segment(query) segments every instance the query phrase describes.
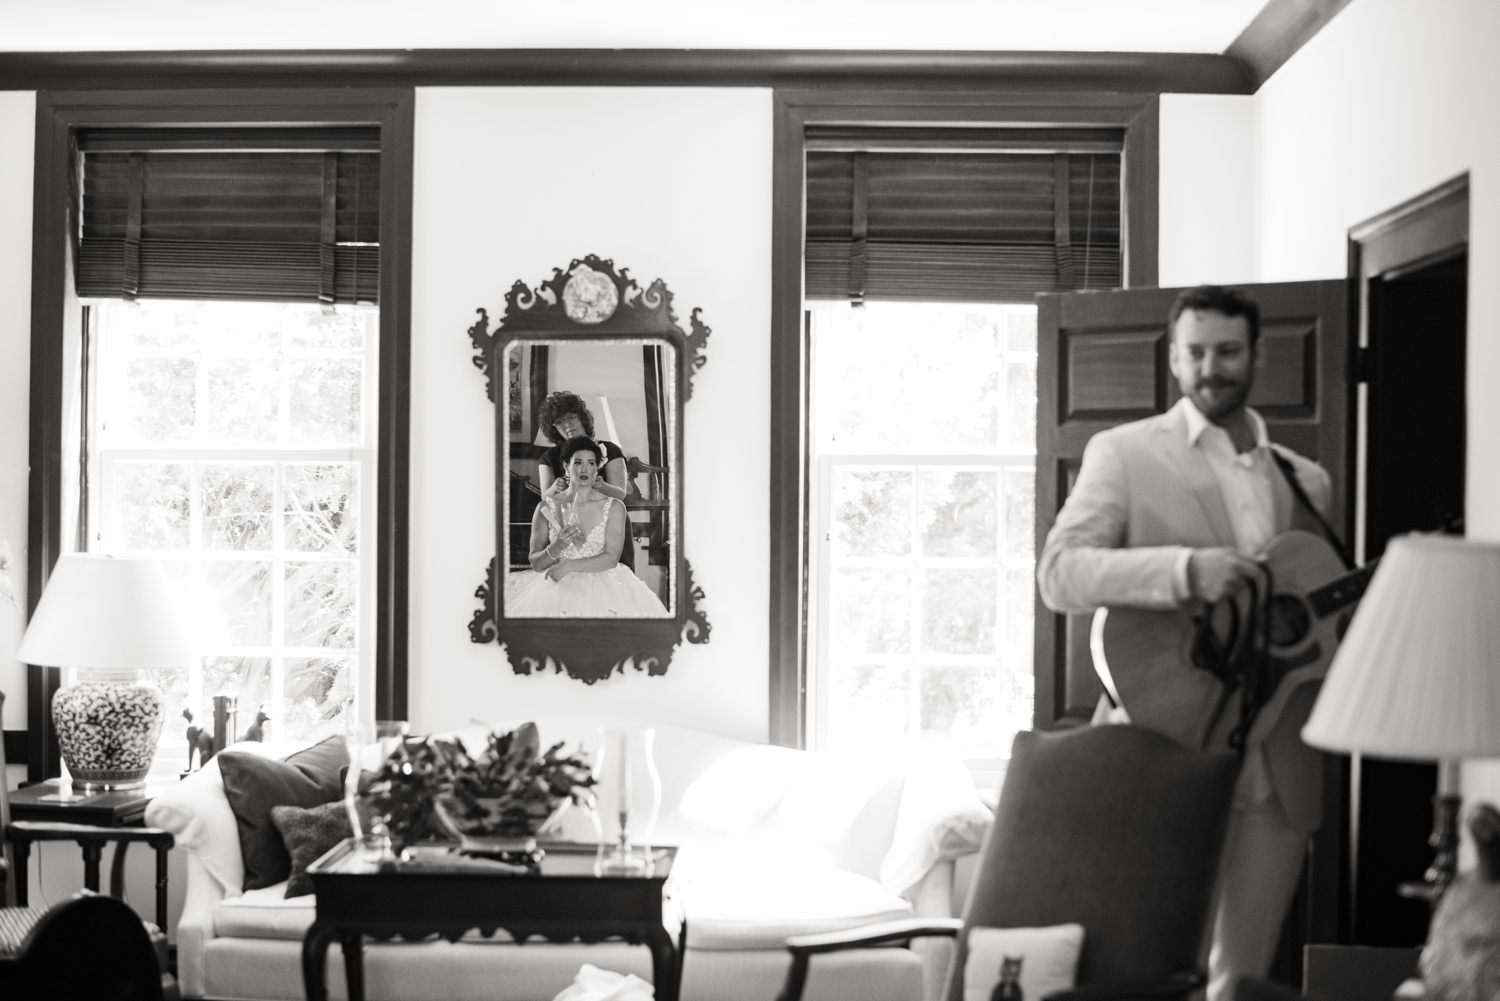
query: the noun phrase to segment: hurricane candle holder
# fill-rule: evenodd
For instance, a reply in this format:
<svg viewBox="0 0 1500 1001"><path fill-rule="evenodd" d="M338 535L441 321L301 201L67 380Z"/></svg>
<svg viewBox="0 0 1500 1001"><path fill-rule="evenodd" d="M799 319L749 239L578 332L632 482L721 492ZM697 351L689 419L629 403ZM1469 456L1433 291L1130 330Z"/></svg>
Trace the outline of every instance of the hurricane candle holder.
<svg viewBox="0 0 1500 1001"><path fill-rule="evenodd" d="M599 730L600 746L594 771L600 837L596 868L597 874L626 875L650 875L654 867L652 839L660 808L661 786L653 755L654 729L605 729Z"/></svg>

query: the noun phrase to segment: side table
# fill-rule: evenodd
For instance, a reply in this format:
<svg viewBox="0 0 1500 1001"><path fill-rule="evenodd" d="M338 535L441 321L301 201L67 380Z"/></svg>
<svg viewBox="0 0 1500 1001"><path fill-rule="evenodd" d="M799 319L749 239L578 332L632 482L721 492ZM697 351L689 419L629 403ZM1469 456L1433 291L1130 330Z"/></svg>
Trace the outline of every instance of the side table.
<svg viewBox="0 0 1500 1001"><path fill-rule="evenodd" d="M417 861L374 872L352 839L331 850L307 869L316 893L316 919L305 935L301 957L307 1001L328 1001L325 979L327 949L336 940L342 944L349 1001L363 1001L363 937L417 940L436 934L453 941L475 928L487 935L502 927L519 943L534 935L556 942L597 942L613 938L648 946L652 954L653 980L657 1001L678 1001L681 951L663 924L663 889L677 849L662 849L650 876L594 876L595 845L544 844L546 855L538 871L523 873L450 854L445 846L419 847Z"/></svg>
<svg viewBox="0 0 1500 1001"><path fill-rule="evenodd" d="M33 841L73 841L83 850L85 888L97 893L100 887L100 866L105 843L115 843L110 872L110 896L123 899L125 858L131 842L143 842L156 851L156 923L164 932L167 928L168 853L175 843L171 832L142 826L145 809L154 788L150 785L141 789L100 792L65 802L47 802L44 797L56 795L59 787L51 780L9 793L11 820L4 833L14 846L16 857L15 887L17 903L24 907L28 901L28 878L27 865Z"/></svg>

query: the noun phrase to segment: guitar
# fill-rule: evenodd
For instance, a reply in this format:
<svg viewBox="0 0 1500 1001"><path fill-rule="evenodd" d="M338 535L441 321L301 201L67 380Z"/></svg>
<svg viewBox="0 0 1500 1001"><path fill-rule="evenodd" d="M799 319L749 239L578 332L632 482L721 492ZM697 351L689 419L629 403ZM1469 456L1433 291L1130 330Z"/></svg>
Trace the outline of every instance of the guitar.
<svg viewBox="0 0 1500 1001"><path fill-rule="evenodd" d="M1205 611L1201 606L1161 612L1129 608L1100 609L1094 620L1091 648L1096 671L1115 704L1125 709L1130 721L1170 736L1185 746L1216 751L1231 750L1229 736L1240 721L1238 690L1225 702L1225 685L1213 673L1194 665L1195 615ZM1270 692L1245 738L1245 746L1255 746L1270 733L1292 693L1303 684L1322 679L1375 569L1375 562L1350 572L1325 539L1305 531L1288 531L1275 538L1260 559L1270 572L1272 594L1268 604L1268 648L1263 688ZM1229 637L1236 621L1243 625L1252 621L1251 599L1247 589L1206 609L1218 637Z"/></svg>

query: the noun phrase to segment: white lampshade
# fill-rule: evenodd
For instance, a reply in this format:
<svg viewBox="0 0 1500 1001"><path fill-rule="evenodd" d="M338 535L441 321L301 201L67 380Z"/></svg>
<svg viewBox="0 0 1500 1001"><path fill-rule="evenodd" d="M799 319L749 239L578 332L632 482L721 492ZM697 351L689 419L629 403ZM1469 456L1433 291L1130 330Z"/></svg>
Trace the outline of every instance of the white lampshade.
<svg viewBox="0 0 1500 1001"><path fill-rule="evenodd" d="M163 566L158 560L90 555L62 555L58 559L16 653L17 660L30 664L71 668L117 670L189 667L199 658L182 619Z"/></svg>
<svg viewBox="0 0 1500 1001"><path fill-rule="evenodd" d="M1500 756L1500 545L1479 543L1452 536L1410 535L1391 540L1336 655L1302 736L1307 744L1325 749L1401 759L1434 760Z"/></svg>

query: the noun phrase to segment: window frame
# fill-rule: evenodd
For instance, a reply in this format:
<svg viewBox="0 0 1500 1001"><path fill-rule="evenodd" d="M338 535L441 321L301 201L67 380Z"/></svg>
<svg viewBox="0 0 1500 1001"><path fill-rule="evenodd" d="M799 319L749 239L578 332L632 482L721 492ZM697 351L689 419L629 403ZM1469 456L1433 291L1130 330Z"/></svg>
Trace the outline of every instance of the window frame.
<svg viewBox="0 0 1500 1001"><path fill-rule="evenodd" d="M65 439L65 332L77 300L72 291L76 241L71 173L79 128L230 127L263 125L380 127L381 166L379 384L376 405L376 592L366 607L375 615L374 714L381 719L407 717L408 486L409 482L411 246L415 91L411 88L355 88L42 91L37 93L32 255L27 588L29 617L63 548L62 473ZM30 782L58 776L61 760L51 717L51 697L62 681L59 668L27 664L27 768Z"/></svg>
<svg viewBox="0 0 1500 1001"><path fill-rule="evenodd" d="M1157 284L1159 123L1159 96L1155 93L1049 92L1033 90L927 91L777 89L773 95L773 159L769 646L768 736L771 743L803 749L808 741L810 547L811 543L809 408L809 317L803 299L806 133L808 125L845 125L870 128L926 126L1045 127L1123 127L1122 279L1126 288ZM1044 695L1039 677L1036 698Z"/></svg>

